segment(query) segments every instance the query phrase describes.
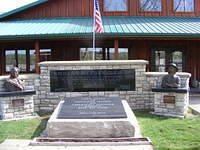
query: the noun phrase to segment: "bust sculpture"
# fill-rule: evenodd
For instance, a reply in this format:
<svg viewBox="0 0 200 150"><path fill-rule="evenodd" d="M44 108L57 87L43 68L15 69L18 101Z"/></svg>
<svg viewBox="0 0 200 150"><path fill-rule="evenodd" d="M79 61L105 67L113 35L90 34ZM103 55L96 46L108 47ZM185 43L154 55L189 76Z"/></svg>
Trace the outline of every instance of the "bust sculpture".
<svg viewBox="0 0 200 150"><path fill-rule="evenodd" d="M178 70L178 69L175 63L170 63L168 67L168 75L166 75L163 77L161 87L164 88L179 88L181 86L181 82L180 77L176 75L176 73Z"/></svg>
<svg viewBox="0 0 200 150"><path fill-rule="evenodd" d="M20 91L24 90L24 81L18 78L19 74L19 69L17 67L13 67L10 72L10 77L9 79L5 81L4 85L7 91L11 92L12 91Z"/></svg>

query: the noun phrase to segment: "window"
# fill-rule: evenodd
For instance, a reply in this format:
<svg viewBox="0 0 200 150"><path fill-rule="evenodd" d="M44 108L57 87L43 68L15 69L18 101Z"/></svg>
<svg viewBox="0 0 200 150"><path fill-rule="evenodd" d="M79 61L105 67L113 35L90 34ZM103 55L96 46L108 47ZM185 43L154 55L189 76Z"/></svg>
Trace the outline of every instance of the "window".
<svg viewBox="0 0 200 150"><path fill-rule="evenodd" d="M18 66L17 67L19 68L21 72L26 72L26 66L27 68L26 63L26 50L17 50L17 58L18 64L17 62Z"/></svg>
<svg viewBox="0 0 200 150"><path fill-rule="evenodd" d="M35 72L35 50L5 50L5 72L9 72L11 68L15 66L18 67L21 72ZM40 49L40 61L46 61L51 60L51 49Z"/></svg>
<svg viewBox="0 0 200 150"><path fill-rule="evenodd" d="M19 68L21 70L19 71L25 72L26 70L26 50L6 50L5 54L6 56L6 72L9 72L11 68L15 66Z"/></svg>
<svg viewBox="0 0 200 150"><path fill-rule="evenodd" d="M155 70L159 72L165 72L166 64L166 55L165 51L155 51Z"/></svg>
<svg viewBox="0 0 200 150"><path fill-rule="evenodd" d="M184 51L176 48L155 48L154 50L153 48L152 59L152 71L163 72L165 72L167 68L167 65L172 62L176 64L178 68L178 71L181 72L184 70Z"/></svg>
<svg viewBox="0 0 200 150"><path fill-rule="evenodd" d="M128 48L118 48L119 55L119 59L122 60L128 60ZM115 49L113 48L111 48L107 49L109 50L109 54L110 56L109 55L110 60L114 60L114 53Z"/></svg>
<svg viewBox="0 0 200 150"><path fill-rule="evenodd" d="M16 66L15 51L16 50L6 50L5 52L6 60L5 58L6 62L6 69L5 67L7 73L8 72L9 72L12 67Z"/></svg>
<svg viewBox="0 0 200 150"><path fill-rule="evenodd" d="M43 61L47 61L51 60L51 49L40 49L40 61L42 62Z"/></svg>
<svg viewBox="0 0 200 150"><path fill-rule="evenodd" d="M174 11L177 12L193 12L194 10L194 0L174 0Z"/></svg>
<svg viewBox="0 0 200 150"><path fill-rule="evenodd" d="M104 11L127 11L127 0L104 0Z"/></svg>
<svg viewBox="0 0 200 150"><path fill-rule="evenodd" d="M95 57L95 60L114 60L114 48L95 48L95 51L93 51L93 48L80 48L80 60L93 60L93 57ZM128 60L128 48L118 48L119 55L119 59L122 60Z"/></svg>
<svg viewBox="0 0 200 150"><path fill-rule="evenodd" d="M96 53L100 53L102 50L102 48L95 48L95 52L93 49L94 48L80 48L80 60L93 60L93 58L96 54ZM98 56L98 60L101 59L101 54L99 57L99 54L97 54Z"/></svg>
<svg viewBox="0 0 200 150"><path fill-rule="evenodd" d="M30 72L35 72L35 50L30 50Z"/></svg>
<svg viewBox="0 0 200 150"><path fill-rule="evenodd" d="M161 11L161 0L140 0L140 10L143 11Z"/></svg>
<svg viewBox="0 0 200 150"><path fill-rule="evenodd" d="M179 51L175 51L173 52L172 53L172 62L174 62L177 66L179 71L182 71L183 69L183 65L182 60L183 56L183 52Z"/></svg>

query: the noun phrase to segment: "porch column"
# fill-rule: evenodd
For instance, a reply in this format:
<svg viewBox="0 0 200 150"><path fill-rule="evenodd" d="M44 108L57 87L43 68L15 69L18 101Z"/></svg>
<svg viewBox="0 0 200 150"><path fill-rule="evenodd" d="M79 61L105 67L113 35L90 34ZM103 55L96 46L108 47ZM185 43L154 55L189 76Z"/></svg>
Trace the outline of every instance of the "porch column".
<svg viewBox="0 0 200 150"><path fill-rule="evenodd" d="M106 52L104 47L102 50L103 56L103 60L106 60L106 53L104 52Z"/></svg>
<svg viewBox="0 0 200 150"><path fill-rule="evenodd" d="M35 63L36 73L40 73L40 69L38 64L40 61L40 51L39 53L40 50L39 43L38 39L36 42L35 40L35 58L36 56Z"/></svg>
<svg viewBox="0 0 200 150"><path fill-rule="evenodd" d="M118 53L119 44L118 40L115 40L114 43L114 50L115 48L114 57L115 60L119 60L119 51Z"/></svg>
<svg viewBox="0 0 200 150"><path fill-rule="evenodd" d="M2 48L1 53L1 73L2 75L5 74L6 70L6 62L5 58L6 60L5 52L4 48Z"/></svg>

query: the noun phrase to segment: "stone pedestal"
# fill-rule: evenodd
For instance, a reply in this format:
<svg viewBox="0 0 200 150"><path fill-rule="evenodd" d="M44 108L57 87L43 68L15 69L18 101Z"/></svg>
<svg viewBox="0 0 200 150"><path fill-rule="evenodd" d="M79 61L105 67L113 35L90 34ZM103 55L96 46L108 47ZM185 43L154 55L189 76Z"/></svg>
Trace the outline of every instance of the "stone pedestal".
<svg viewBox="0 0 200 150"><path fill-rule="evenodd" d="M187 88L178 89L168 88L155 88L151 90L154 92L155 92L154 99L154 110L153 114L161 115L163 116L174 117L183 118L184 116L187 112L189 104L189 93Z"/></svg>
<svg viewBox="0 0 200 150"><path fill-rule="evenodd" d="M34 115L34 111L33 94L34 96L36 92L34 91L16 91L14 92L0 92L0 120L12 119L16 119L20 118L29 117Z"/></svg>
<svg viewBox="0 0 200 150"><path fill-rule="evenodd" d="M137 125L137 123L135 119L134 120L134 115L131 109L126 101L122 101L123 106L127 116L127 118L123 118L95 119L57 119L58 114L62 104L65 101L61 101L55 110L48 122L47 127L48 136L51 138L109 138L130 137L134 137L135 135L135 125Z"/></svg>

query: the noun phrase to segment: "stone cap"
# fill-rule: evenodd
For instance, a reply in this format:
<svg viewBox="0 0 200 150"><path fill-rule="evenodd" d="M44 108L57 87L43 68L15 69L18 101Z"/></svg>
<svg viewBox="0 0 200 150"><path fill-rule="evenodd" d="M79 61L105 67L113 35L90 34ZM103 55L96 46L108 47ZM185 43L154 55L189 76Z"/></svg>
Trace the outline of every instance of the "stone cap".
<svg viewBox="0 0 200 150"><path fill-rule="evenodd" d="M23 91L19 91L5 92L0 92L0 97L6 97L17 96L30 95L35 95L36 93L36 91L30 90L27 90Z"/></svg>
<svg viewBox="0 0 200 150"><path fill-rule="evenodd" d="M170 92L181 93L185 93L189 92L189 88L152 88L152 92Z"/></svg>
<svg viewBox="0 0 200 150"><path fill-rule="evenodd" d="M93 61L47 61L39 63L39 66L58 66L62 65L63 66L97 66L114 65L147 65L148 63L148 61L144 60L95 60Z"/></svg>
<svg viewBox="0 0 200 150"><path fill-rule="evenodd" d="M150 76L154 77L159 76L157 77L163 76L169 74L166 72L146 72L144 73L146 76ZM191 77L191 73L183 72L178 72L176 73L178 76L187 77Z"/></svg>

